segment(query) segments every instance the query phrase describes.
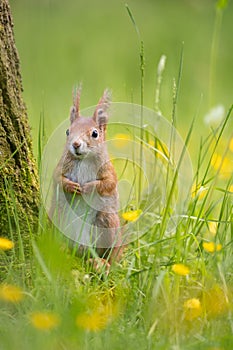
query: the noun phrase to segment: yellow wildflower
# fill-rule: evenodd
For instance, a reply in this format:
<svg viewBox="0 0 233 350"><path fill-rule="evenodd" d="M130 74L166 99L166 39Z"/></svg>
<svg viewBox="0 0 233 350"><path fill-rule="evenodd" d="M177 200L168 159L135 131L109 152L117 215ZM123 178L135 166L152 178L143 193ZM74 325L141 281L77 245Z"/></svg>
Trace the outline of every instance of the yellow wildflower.
<svg viewBox="0 0 233 350"><path fill-rule="evenodd" d="M233 186L232 184L229 188L229 192L232 192L233 194Z"/></svg>
<svg viewBox="0 0 233 350"><path fill-rule="evenodd" d="M232 172L232 169L233 161L226 157L224 158L220 157L222 156L218 154L214 154L212 158L211 163L212 167L216 170L219 170L220 175L221 175L226 178L230 176Z"/></svg>
<svg viewBox="0 0 233 350"><path fill-rule="evenodd" d="M233 139L232 137L229 144L229 148L232 153L233 151Z"/></svg>
<svg viewBox="0 0 233 350"><path fill-rule="evenodd" d="M133 210L126 212L125 211L122 215L122 218L127 221L134 221L138 219L142 212L143 211L139 209L137 210Z"/></svg>
<svg viewBox="0 0 233 350"><path fill-rule="evenodd" d="M112 302L108 301L107 302L94 300L95 301L90 303L90 310L88 310L80 314L76 317L76 325L81 328L90 331L95 331L95 332L103 329L106 328L107 324L112 320L112 318L118 314L118 305L113 304Z"/></svg>
<svg viewBox="0 0 233 350"><path fill-rule="evenodd" d="M216 244L213 242L203 242L203 246L204 250L210 253L215 253L213 252L220 251L222 249L222 245L220 244Z"/></svg>
<svg viewBox="0 0 233 350"><path fill-rule="evenodd" d="M216 235L218 224L217 222L209 222L208 224L210 233L214 236Z"/></svg>
<svg viewBox="0 0 233 350"><path fill-rule="evenodd" d="M159 158L168 160L170 156L168 148L167 149L166 145L162 144L164 145L158 144L157 147L158 154L157 152L158 159Z"/></svg>
<svg viewBox="0 0 233 350"><path fill-rule="evenodd" d="M0 237L0 250L4 250L4 251L12 249L14 247L14 243L10 240L6 238L2 237Z"/></svg>
<svg viewBox="0 0 233 350"><path fill-rule="evenodd" d="M86 330L92 331L96 331L104 329L106 326L108 321L108 317L102 313L98 312L99 311L95 311L89 314L87 313L83 313L77 316L76 320L76 324L77 326Z"/></svg>
<svg viewBox="0 0 233 350"><path fill-rule="evenodd" d="M23 299L24 295L22 289L19 287L13 285L7 284L3 284L1 285L0 286L0 299L1 299L8 302L15 303L19 302Z"/></svg>
<svg viewBox="0 0 233 350"><path fill-rule="evenodd" d="M154 140L149 140L148 144L152 147L155 147L155 143Z"/></svg>
<svg viewBox="0 0 233 350"><path fill-rule="evenodd" d="M131 140L131 136L127 134L119 133L115 135L114 134L114 138L113 140L115 147L119 148L123 148L127 146L129 141Z"/></svg>
<svg viewBox="0 0 233 350"><path fill-rule="evenodd" d="M228 158L224 158L223 161L221 169L221 174L225 176L228 176L232 174L233 160L232 160Z"/></svg>
<svg viewBox="0 0 233 350"><path fill-rule="evenodd" d="M195 186L192 186L191 194L192 198L198 197L198 199L203 199L207 193L208 192L208 188L207 188L203 186L199 186L193 185Z"/></svg>
<svg viewBox="0 0 233 350"><path fill-rule="evenodd" d="M35 312L30 315L30 319L31 323L36 329L43 330L51 330L55 328L59 325L60 321L59 316L51 312Z"/></svg>
<svg viewBox="0 0 233 350"><path fill-rule="evenodd" d="M217 169L221 166L222 158L221 156L215 153L212 158L211 160L211 164L214 169L217 170L219 170Z"/></svg>
<svg viewBox="0 0 233 350"><path fill-rule="evenodd" d="M176 274L183 276L185 276L189 274L190 272L190 271L189 267L183 264L174 264L172 267L172 271Z"/></svg>
<svg viewBox="0 0 233 350"><path fill-rule="evenodd" d="M222 249L222 245L219 243L220 244L216 244L215 249L216 247L216 251L220 251Z"/></svg>
<svg viewBox="0 0 233 350"><path fill-rule="evenodd" d="M187 320L192 320L200 316L202 312L202 309L201 305L200 300L196 298L191 298L193 299L189 299L184 302L185 318Z"/></svg>
<svg viewBox="0 0 233 350"><path fill-rule="evenodd" d="M208 316L210 317L214 317L227 311L228 311L230 304L229 306L228 296L226 295L225 294L223 290L219 285L215 285L214 287L206 291L204 295L205 305L206 311Z"/></svg>
<svg viewBox="0 0 233 350"><path fill-rule="evenodd" d="M205 251L206 249L206 251L211 253L215 252L215 243L213 242L203 242L203 247Z"/></svg>
<svg viewBox="0 0 233 350"><path fill-rule="evenodd" d="M167 162L169 159L169 152L167 146L164 144L158 143L160 142L156 142L153 140L149 140L148 144L156 151L156 157L163 161L165 160Z"/></svg>

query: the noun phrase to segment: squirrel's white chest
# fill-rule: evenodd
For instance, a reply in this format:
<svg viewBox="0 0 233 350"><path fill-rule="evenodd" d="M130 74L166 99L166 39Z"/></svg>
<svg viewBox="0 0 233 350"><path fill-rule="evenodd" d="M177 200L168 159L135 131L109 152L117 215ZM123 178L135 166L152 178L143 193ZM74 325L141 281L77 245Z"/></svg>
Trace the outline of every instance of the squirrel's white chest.
<svg viewBox="0 0 233 350"><path fill-rule="evenodd" d="M83 195L77 195L75 197L72 193L67 193L66 198L72 207L73 210L79 218L84 220L88 224L94 224L96 216L97 209L94 203L97 201L98 203L98 197L96 193L88 194L83 197ZM74 182L79 183L81 187L88 182L95 181L97 177L98 168L92 158L85 158L84 160L75 162L73 167L65 176ZM86 233L83 235L87 235L87 231Z"/></svg>
<svg viewBox="0 0 233 350"><path fill-rule="evenodd" d="M65 174L69 179L80 184L81 186L88 182L96 180L98 171L98 169L95 163L92 158L86 158L86 159L79 161L75 162L73 168L69 174Z"/></svg>

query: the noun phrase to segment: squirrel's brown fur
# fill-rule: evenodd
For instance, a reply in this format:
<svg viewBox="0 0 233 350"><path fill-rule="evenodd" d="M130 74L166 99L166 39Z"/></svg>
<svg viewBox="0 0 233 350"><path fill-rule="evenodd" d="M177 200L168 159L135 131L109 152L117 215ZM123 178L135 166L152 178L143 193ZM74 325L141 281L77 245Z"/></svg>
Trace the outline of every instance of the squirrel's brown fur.
<svg viewBox="0 0 233 350"><path fill-rule="evenodd" d="M108 118L107 110L110 104L110 95L108 90L105 91L96 108L92 117L84 117L80 116L80 88L74 98L74 102L70 112L70 127L67 131L67 139L64 152L55 170L54 176L55 191L64 195L54 197L51 208L50 219L54 214L56 205L59 220L66 219L64 208L68 203L73 209L77 216L83 217L86 210L85 220L87 225L83 232L84 238L88 241L90 234L89 229L94 226L98 231L98 238L95 242L98 255L107 259L111 262L112 258L120 255L120 222L118 214L118 202L117 179L116 173L109 157L105 141L106 129Z"/></svg>

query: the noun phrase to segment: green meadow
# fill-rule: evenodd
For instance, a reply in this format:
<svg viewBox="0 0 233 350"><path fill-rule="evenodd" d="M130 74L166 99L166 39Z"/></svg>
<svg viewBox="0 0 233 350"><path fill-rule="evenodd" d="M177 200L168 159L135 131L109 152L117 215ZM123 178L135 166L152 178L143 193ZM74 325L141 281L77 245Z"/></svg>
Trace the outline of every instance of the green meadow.
<svg viewBox="0 0 233 350"><path fill-rule="evenodd" d="M139 187L132 185L135 200L132 208L127 207L120 213L121 217L132 225L136 239L128 244L120 261L112 265L109 273L103 267L96 271L72 250L67 239L48 223L47 216L41 202L39 232L30 231L30 247L23 246L23 232L18 231L19 242L5 241L0 236L0 253L6 267L0 286L0 350L28 349L65 350L112 349L231 350L233 346L233 271L232 264L233 244L233 148L232 97L233 8L232 1L152 0L123 2L119 0L69 0L65 1L55 0L9 0L14 21L16 44L20 58L25 101L32 130L34 152L39 164L43 150L52 133L68 116L72 100L72 89L82 81L81 109L95 105L106 87L111 88L113 102L141 104L162 115L171 125L171 137L167 143L151 136L149 128L136 135L133 127L131 134L153 153L153 169L156 175L157 165L165 179L161 193L165 193L163 204L145 214ZM178 179L186 155L191 171L182 208L174 225L169 229L175 204L182 186ZM119 177L124 173L129 184L135 169L133 165L115 159L114 163ZM110 126L109 135L121 135L116 144L124 148L131 139L118 127ZM173 158L175 150L173 132L175 128L183 139L183 146L175 163ZM157 220L141 235L137 235L137 230L155 216ZM154 196L161 192L149 190L147 201L153 202ZM10 225L9 237L14 236Z"/></svg>

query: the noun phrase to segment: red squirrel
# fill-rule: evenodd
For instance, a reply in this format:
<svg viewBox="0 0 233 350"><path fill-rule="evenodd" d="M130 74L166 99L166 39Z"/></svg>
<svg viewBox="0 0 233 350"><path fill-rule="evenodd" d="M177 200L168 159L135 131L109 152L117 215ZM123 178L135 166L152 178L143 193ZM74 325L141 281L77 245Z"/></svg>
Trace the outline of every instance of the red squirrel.
<svg viewBox="0 0 233 350"><path fill-rule="evenodd" d="M57 215L60 216L59 220L66 220L66 212L63 208L68 205L79 219L78 223L75 227L82 237L79 252L86 254L85 242L93 247L100 258L104 258L111 264L112 260L119 259L121 250L120 245L120 221L118 213L118 203L117 176L108 154L106 142L106 131L108 119L108 111L110 104L110 94L109 90L105 90L95 109L92 117L84 117L80 115L80 87L74 97L74 102L70 112L70 127L66 132L67 138L63 154L55 170L54 175L55 192L63 194L57 197L57 202L52 204L54 214L54 206L58 207ZM76 240L80 243L80 239Z"/></svg>

